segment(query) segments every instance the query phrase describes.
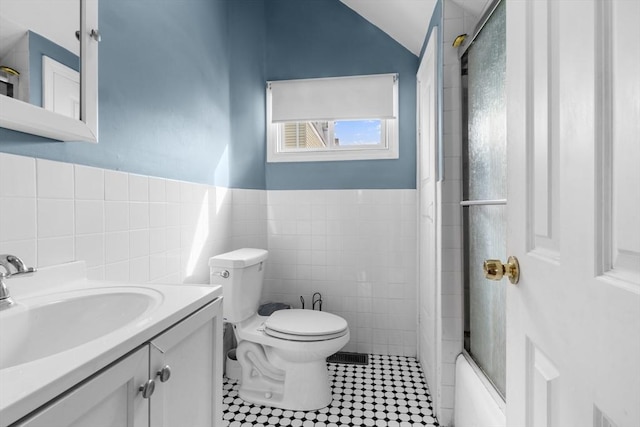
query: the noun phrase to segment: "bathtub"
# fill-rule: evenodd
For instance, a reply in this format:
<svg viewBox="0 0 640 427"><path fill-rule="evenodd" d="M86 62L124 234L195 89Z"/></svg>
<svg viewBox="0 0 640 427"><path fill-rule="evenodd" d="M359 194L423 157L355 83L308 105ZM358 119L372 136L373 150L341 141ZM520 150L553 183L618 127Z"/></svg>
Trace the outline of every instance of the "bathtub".
<svg viewBox="0 0 640 427"><path fill-rule="evenodd" d="M506 427L506 422L503 404L499 405L496 400L497 396L494 397L485 384L476 371L469 362L464 354L460 354L456 361L455 393L454 398L454 416L453 425L456 427Z"/></svg>

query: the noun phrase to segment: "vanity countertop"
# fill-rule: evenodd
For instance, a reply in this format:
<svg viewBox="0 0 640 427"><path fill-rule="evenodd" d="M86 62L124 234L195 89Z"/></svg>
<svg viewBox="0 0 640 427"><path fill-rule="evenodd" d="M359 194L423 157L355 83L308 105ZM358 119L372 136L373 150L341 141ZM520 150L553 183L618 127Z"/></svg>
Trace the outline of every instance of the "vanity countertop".
<svg viewBox="0 0 640 427"><path fill-rule="evenodd" d="M222 296L221 286L195 285L131 284L89 280L84 277L84 263L78 262L43 269L29 278L7 281L16 305L0 312L0 347L10 339L10 332L3 331L3 325L14 325L8 319L21 311L28 310L31 301L41 301L53 296L53 303L78 296L88 295L95 300L102 295L121 298L128 293L147 295L144 312L121 323L113 330L108 330L93 339L63 350L19 364L7 363L7 367L0 370L0 427L5 427L25 416L150 340L200 308ZM69 328L73 330L73 322L69 321ZM27 340L31 336L25 328Z"/></svg>

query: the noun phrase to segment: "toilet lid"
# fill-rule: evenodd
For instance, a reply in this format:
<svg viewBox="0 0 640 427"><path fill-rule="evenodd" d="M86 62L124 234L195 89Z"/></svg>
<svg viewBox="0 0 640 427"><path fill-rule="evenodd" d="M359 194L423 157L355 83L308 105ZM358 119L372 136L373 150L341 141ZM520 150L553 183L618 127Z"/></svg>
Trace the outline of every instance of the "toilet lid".
<svg viewBox="0 0 640 427"><path fill-rule="evenodd" d="M311 339L329 339L341 336L346 332L348 325L345 319L330 313L318 311L297 309L288 309L275 312L264 322L265 332L270 335L280 337L284 335L298 336L290 339L298 339L302 337L307 337Z"/></svg>
<svg viewBox="0 0 640 427"><path fill-rule="evenodd" d="M292 341L314 342L321 341L325 341L344 336L348 332L345 330L334 334L322 335L300 335L288 334L275 331L265 328L264 330L265 334L275 338Z"/></svg>

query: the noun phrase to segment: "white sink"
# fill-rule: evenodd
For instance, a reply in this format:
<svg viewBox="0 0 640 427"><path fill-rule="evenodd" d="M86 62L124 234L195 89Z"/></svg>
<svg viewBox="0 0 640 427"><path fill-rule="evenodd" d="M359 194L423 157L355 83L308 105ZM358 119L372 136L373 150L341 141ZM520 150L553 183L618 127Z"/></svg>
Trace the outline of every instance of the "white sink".
<svg viewBox="0 0 640 427"><path fill-rule="evenodd" d="M0 427L7 427L137 348L204 306L220 297L222 293L220 286L130 284L86 279L86 267L82 261L62 265L42 268L35 274L9 283L11 294L16 304L0 312Z"/></svg>
<svg viewBox="0 0 640 427"><path fill-rule="evenodd" d="M133 323L162 301L162 294L149 288L128 287L118 288L98 288L69 292L64 292L43 296L22 299L16 298L16 304L0 312L0 370L26 363L53 355L76 347L97 339Z"/></svg>

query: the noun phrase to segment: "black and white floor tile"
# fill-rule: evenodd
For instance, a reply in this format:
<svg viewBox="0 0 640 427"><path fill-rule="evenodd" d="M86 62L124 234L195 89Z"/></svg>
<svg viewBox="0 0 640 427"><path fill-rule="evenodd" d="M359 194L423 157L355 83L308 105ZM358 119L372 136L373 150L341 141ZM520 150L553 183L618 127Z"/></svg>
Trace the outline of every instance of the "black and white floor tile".
<svg viewBox="0 0 640 427"><path fill-rule="evenodd" d="M309 412L285 410L247 403L238 397L238 381L225 379L223 390L223 426L234 427L290 426L295 427L377 426L400 427L411 426L430 427L439 425L432 411L432 401L419 364L414 358L395 356L369 355L369 365L356 365L329 363L333 400L327 408Z"/></svg>

